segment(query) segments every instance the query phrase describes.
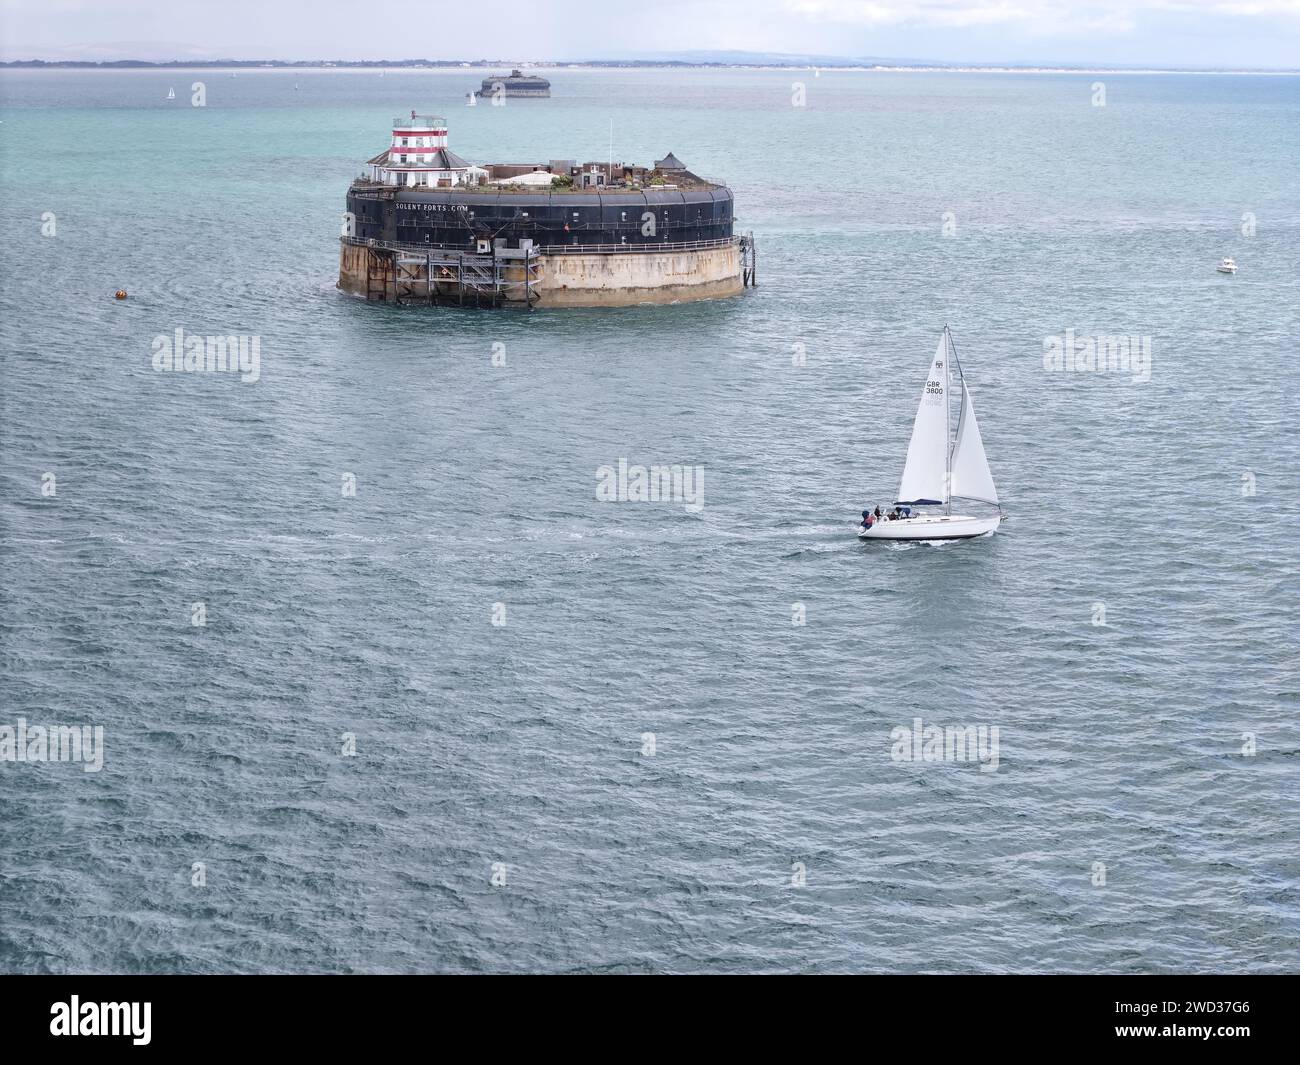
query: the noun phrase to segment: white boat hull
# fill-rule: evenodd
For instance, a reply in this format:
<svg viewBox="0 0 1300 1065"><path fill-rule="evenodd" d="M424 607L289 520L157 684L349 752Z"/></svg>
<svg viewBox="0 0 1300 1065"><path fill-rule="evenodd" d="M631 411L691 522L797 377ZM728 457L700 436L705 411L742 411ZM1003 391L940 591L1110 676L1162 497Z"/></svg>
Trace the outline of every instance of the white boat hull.
<svg viewBox="0 0 1300 1065"><path fill-rule="evenodd" d="M1000 526L1001 515L983 518L969 516L935 514L875 522L870 529L859 529L857 536L864 540L939 540L966 539L992 533Z"/></svg>

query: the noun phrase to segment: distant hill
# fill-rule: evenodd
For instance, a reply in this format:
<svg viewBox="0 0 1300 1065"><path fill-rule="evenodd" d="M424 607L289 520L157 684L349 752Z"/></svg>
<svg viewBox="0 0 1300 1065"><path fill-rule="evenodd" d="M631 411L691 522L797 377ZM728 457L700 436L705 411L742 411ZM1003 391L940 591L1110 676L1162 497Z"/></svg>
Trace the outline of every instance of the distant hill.
<svg viewBox="0 0 1300 1065"><path fill-rule="evenodd" d="M0 63L1 68L80 68L103 69L153 68L442 68L491 67L550 68L570 66L584 66L613 68L708 67L873 68L1027 70L1081 70L1199 72L1213 69L1198 67L1153 67L1130 64L1029 62L1025 61L989 62L956 62L903 57L859 56L852 57L817 54L706 50L637 54L575 60L523 60L516 58L351 60L337 59L290 60L277 59L198 58L202 50L181 44L170 46L167 54L191 58L154 59L122 58L65 58L11 60ZM1296 68L1271 68L1255 72L1296 73ZM107 46L94 50L102 54L114 51Z"/></svg>

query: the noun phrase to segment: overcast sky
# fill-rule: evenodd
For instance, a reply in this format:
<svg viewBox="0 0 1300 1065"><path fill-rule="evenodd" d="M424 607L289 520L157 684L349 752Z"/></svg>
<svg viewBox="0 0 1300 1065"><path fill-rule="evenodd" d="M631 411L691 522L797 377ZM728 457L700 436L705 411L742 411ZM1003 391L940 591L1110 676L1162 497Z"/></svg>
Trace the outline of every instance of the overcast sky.
<svg viewBox="0 0 1300 1065"><path fill-rule="evenodd" d="M640 4L623 0L481 0L471 3L428 0L3 0L0 53L4 58L141 59L281 58L286 59L550 59L619 58L702 50L737 50L980 62L1079 63L1229 67L1300 67L1300 0L648 0Z"/></svg>

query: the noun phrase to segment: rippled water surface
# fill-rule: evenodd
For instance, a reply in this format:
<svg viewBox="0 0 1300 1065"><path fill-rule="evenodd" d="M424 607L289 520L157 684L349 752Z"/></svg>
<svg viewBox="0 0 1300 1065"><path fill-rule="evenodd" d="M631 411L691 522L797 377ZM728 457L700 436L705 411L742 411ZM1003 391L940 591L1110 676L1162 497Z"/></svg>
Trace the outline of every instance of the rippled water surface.
<svg viewBox="0 0 1300 1065"><path fill-rule="evenodd" d="M556 70L553 99L464 108L482 72L11 72L0 73L2 182L0 723L102 725L104 769L0 761L0 969L7 971L1279 971L1300 969L1297 487L1300 318L1300 81L1292 78L1107 76L1106 107L1092 107L1094 76ZM409 108L448 114L452 149L476 161L606 157L648 161L669 152L734 187L740 226L757 234L760 287L732 301L614 310L496 314L367 306L334 290L345 186ZM892 500L922 380L943 323L951 323L1009 518L994 538L946 546L859 544L851 527L862 505ZM153 372L150 341L176 330L261 336L260 379ZM617 462L702 465L705 508L596 501L596 469ZM1044 339L1066 332L1150 336L1151 377L1044 371ZM922 723L999 729L999 764L894 761L891 729ZM189 107L192 81L206 82L207 107ZM791 107L792 80L806 82L808 107Z"/></svg>

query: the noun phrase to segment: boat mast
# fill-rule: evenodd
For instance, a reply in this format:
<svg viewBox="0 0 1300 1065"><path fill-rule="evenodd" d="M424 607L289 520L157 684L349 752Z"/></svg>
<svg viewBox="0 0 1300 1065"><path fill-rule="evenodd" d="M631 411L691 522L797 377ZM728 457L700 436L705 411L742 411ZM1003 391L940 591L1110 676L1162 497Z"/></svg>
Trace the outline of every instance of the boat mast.
<svg viewBox="0 0 1300 1065"><path fill-rule="evenodd" d="M949 328L945 323L944 331L948 352L944 362L945 375L944 394L945 416L945 445L946 463L944 499L946 515L951 513L952 436L951 431L951 399L950 392L951 370L951 358L955 353Z"/></svg>

